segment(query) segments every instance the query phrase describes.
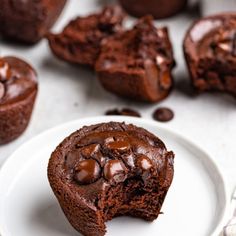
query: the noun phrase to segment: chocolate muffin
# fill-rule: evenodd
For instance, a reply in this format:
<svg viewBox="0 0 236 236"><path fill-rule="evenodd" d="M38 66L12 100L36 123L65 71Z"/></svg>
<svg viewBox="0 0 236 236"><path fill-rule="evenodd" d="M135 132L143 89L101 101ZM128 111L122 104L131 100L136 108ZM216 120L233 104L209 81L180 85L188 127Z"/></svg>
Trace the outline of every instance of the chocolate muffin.
<svg viewBox="0 0 236 236"><path fill-rule="evenodd" d="M173 152L168 152L163 142L158 138L144 129L131 125L127 125L123 123L110 122L90 126L86 126L72 134L61 143L52 154L48 166L48 176L50 184L66 216L73 227L85 236L102 236L106 233L105 222L115 217L124 215L142 218L147 221L152 221L156 219L160 213L162 205L173 178L173 162L174 156Z"/></svg>
<svg viewBox="0 0 236 236"><path fill-rule="evenodd" d="M0 33L3 37L17 41L21 41L27 43L35 43L41 39L48 31L53 25L59 16L64 7L66 0L0 0L0 4L1 8L0 13Z"/></svg>
<svg viewBox="0 0 236 236"><path fill-rule="evenodd" d="M145 15L150 14L156 19L169 17L179 12L184 9L184 8L187 4L187 0L168 0L170 1L162 0L147 0L149 1L143 0L119 0L121 4L126 11L132 15L137 17L141 17Z"/></svg>
<svg viewBox="0 0 236 236"><path fill-rule="evenodd" d="M102 12L90 15L86 17L78 17L70 22L69 23L60 34L50 34L48 37L50 47L53 53L60 59L67 61L67 62L90 66L93 67L100 51L100 46L103 39L120 31L124 15L120 7L116 6L111 6L103 8Z"/></svg>
<svg viewBox="0 0 236 236"><path fill-rule="evenodd" d="M232 94L234 96L236 96L236 14L220 14L201 19L194 23L188 31L184 41L184 49L186 60L193 85L198 92L209 91L220 91Z"/></svg>
<svg viewBox="0 0 236 236"><path fill-rule="evenodd" d="M20 59L13 57L4 57L0 59L0 144L8 143L9 142L21 135L26 128L29 122L34 104L37 92L37 88L36 73L32 67L28 64Z"/></svg>
<svg viewBox="0 0 236 236"><path fill-rule="evenodd" d="M159 102L168 96L173 85L171 71L174 65L172 47L168 35L167 27L157 29L153 24L153 18L150 16L146 16L138 21L138 22L133 29L117 34L108 38L103 41L100 55L96 63L96 70L99 79L105 89L117 95L143 101L152 102Z"/></svg>

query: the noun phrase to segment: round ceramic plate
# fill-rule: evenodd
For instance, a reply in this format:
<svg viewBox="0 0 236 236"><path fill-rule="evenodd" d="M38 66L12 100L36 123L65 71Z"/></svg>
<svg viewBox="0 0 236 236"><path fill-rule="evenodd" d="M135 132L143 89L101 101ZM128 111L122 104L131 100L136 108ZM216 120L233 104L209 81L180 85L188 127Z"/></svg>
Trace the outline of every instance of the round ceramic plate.
<svg viewBox="0 0 236 236"><path fill-rule="evenodd" d="M158 219L151 223L148 223L142 220L128 217L119 217L107 223L107 236L128 236L132 235L141 236L145 235L150 236L156 235L165 236L175 235L188 236L200 236L219 235L224 224L228 210L229 201L229 197L226 190L226 185L223 176L211 157L190 141L154 122L147 120L137 118L123 117L95 117L71 122L52 129L34 138L19 148L7 161L0 172L0 230L2 236L76 236L81 235L71 227L60 208L58 203L51 190L47 178L47 165L51 153L62 140L71 133L85 125L111 121L123 121L137 125L146 129L160 137L165 143L168 149L175 151L175 176L162 209L164 214L160 215Z"/></svg>

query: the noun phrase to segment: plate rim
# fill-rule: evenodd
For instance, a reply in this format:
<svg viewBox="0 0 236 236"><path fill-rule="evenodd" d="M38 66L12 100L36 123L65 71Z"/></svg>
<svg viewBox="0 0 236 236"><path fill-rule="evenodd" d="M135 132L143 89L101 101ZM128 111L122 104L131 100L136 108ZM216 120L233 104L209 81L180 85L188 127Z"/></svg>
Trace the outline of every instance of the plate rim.
<svg viewBox="0 0 236 236"><path fill-rule="evenodd" d="M125 116L93 116L89 117L81 118L69 121L55 126L46 130L45 130L38 134L34 136L22 144L5 160L0 168L0 184L4 179L4 173L8 171L5 171L10 168L16 157L18 152L28 146L30 146L30 143L33 142L41 137L45 136L50 133L68 126L72 126L73 124L80 123L85 125L87 121L90 125L92 123L96 124L97 123L110 122L108 121L122 122L133 123L138 122L141 127L143 123L154 127L160 128L163 130L188 143L192 146L200 150L206 157L207 155L208 160L213 167L217 170L218 174L221 179L223 184L222 188L224 191L225 200L223 214L218 224L219 225L215 225L213 231L210 236L219 236L223 229L228 219L230 211L230 194L228 182L226 177L224 173L218 163L206 150L196 143L184 135L174 129L175 128L166 127L166 125L149 119L144 118L140 118ZM8 235L4 228L1 224L1 213L0 216L0 236L6 236ZM0 195L0 207L2 201L4 197ZM14 180L14 176L13 176L11 181Z"/></svg>

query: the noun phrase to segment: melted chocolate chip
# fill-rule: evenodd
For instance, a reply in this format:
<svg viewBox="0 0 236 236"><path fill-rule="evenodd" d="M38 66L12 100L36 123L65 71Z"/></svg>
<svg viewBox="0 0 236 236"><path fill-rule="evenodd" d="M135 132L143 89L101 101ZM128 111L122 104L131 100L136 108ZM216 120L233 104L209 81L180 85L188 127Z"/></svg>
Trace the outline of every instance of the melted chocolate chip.
<svg viewBox="0 0 236 236"><path fill-rule="evenodd" d="M11 71L9 65L5 60L1 59L0 60L0 81L5 81L11 78Z"/></svg>
<svg viewBox="0 0 236 236"><path fill-rule="evenodd" d="M75 170L74 178L78 183L83 185L90 184L94 182L99 178L100 178L101 170L101 168L99 164L95 160L91 159L87 159L80 162L76 165Z"/></svg>
<svg viewBox="0 0 236 236"><path fill-rule="evenodd" d="M0 101L2 99L5 93L5 89L4 84L0 82Z"/></svg>
<svg viewBox="0 0 236 236"><path fill-rule="evenodd" d="M113 152L123 153L127 151L131 148L129 142L128 142L124 140L120 140L116 141L110 142L106 144L106 148L108 148L110 150L115 151Z"/></svg>
<svg viewBox="0 0 236 236"><path fill-rule="evenodd" d="M118 109L109 110L104 114L107 115L119 115L130 116L137 117L141 117L140 113L132 109L128 108L125 108L121 109L120 110Z"/></svg>
<svg viewBox="0 0 236 236"><path fill-rule="evenodd" d="M133 154L132 153L127 155L122 155L122 159L126 165L130 167L130 168L134 168L135 167L134 158Z"/></svg>
<svg viewBox="0 0 236 236"><path fill-rule="evenodd" d="M136 163L138 168L140 168L145 171L149 170L153 165L152 162L147 156L140 154L137 158L137 159Z"/></svg>
<svg viewBox="0 0 236 236"><path fill-rule="evenodd" d="M172 110L168 108L162 107L164 108L159 108L155 110L153 114L153 118L158 121L165 122L172 120L174 116L174 114Z"/></svg>
<svg viewBox="0 0 236 236"><path fill-rule="evenodd" d="M81 149L81 152L82 156L86 157L87 158L92 157L99 151L100 145L98 144L92 144L87 146L86 146Z"/></svg>
<svg viewBox="0 0 236 236"><path fill-rule="evenodd" d="M127 169L126 168L122 161L118 160L108 160L104 167L104 176L106 180L117 183L123 182L126 178Z"/></svg>

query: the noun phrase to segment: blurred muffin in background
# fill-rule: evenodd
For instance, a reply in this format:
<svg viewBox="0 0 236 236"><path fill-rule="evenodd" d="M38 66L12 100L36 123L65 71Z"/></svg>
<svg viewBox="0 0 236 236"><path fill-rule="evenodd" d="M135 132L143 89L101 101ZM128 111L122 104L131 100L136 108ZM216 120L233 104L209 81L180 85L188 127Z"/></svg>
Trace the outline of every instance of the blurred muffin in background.
<svg viewBox="0 0 236 236"><path fill-rule="evenodd" d="M44 37L45 35L54 24L60 15L67 1L68 0L21 0L17 1L7 0L0 0L0 35L4 38L19 42L30 44L36 43Z"/></svg>
<svg viewBox="0 0 236 236"><path fill-rule="evenodd" d="M123 8L130 14L136 17L140 17L146 15L146 14L150 14L156 19L164 18L169 17L178 13L179 12L184 9L187 4L188 0L168 0L170 1L162 0L147 0L149 1L143 0L120 0L120 2Z"/></svg>

